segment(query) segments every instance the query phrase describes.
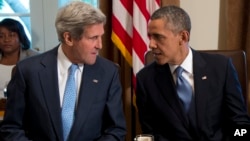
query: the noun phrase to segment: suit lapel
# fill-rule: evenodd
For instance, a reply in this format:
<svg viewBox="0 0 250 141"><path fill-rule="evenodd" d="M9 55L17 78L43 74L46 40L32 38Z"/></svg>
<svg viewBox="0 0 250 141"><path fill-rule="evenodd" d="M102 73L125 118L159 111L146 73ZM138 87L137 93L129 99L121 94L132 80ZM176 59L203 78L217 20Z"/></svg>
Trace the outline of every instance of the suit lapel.
<svg viewBox="0 0 250 141"><path fill-rule="evenodd" d="M74 123L72 129L72 133L76 134L80 131L79 129L85 124L86 120L87 117L92 105L94 100L99 92L101 86L103 81L102 79L102 75L104 71L102 68L98 67L97 63L93 65L85 65L84 67L80 89L78 103L76 111L76 115ZM69 138L73 140L73 136L71 134Z"/></svg>
<svg viewBox="0 0 250 141"><path fill-rule="evenodd" d="M207 106L206 108L207 102L207 100L206 100L209 94L207 91L210 88L206 87L209 86L208 83L209 82L208 69L206 68L206 64L205 60L201 57L200 53L193 51L193 62L194 80L194 88L195 94L196 110L197 120L198 126L203 125L205 125L201 123L204 123L205 119L206 112Z"/></svg>
<svg viewBox="0 0 250 141"><path fill-rule="evenodd" d="M60 100L59 95L58 80L57 65L54 64L57 64L57 49L59 48L56 48L52 50L51 53L47 53L43 60L41 62L41 66L42 64L44 69L39 72L39 76L40 78L41 84L43 91L44 97L46 104L48 110L51 118L52 124L55 130L55 133L59 136L57 137L61 140L62 135L61 114Z"/></svg>
<svg viewBox="0 0 250 141"><path fill-rule="evenodd" d="M160 90L163 96L169 105L178 116L181 120L179 121L186 121L182 123L187 127L187 121L186 115L185 116L183 110L181 106L182 106L177 95L175 87L175 84L173 80L172 74L171 72L168 64L167 64L163 66L156 66L157 73L156 74L156 82L159 87Z"/></svg>

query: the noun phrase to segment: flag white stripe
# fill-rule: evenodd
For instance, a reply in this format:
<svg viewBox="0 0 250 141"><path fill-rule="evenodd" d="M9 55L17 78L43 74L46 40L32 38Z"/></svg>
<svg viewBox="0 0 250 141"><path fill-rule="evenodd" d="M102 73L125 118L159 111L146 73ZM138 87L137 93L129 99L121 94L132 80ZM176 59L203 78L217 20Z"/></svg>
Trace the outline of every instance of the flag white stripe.
<svg viewBox="0 0 250 141"><path fill-rule="evenodd" d="M148 0L146 2L146 7L148 12L149 10L149 14L152 15L152 14L155 10L159 8L159 6L157 2L156 1Z"/></svg>
<svg viewBox="0 0 250 141"><path fill-rule="evenodd" d="M134 1L134 11L133 15L134 13L133 17L137 19L133 20L133 25L136 30L140 35L146 45L148 45L149 41L148 43L147 30L147 21L141 12L137 4Z"/></svg>
<svg viewBox="0 0 250 141"><path fill-rule="evenodd" d="M113 14L119 21L123 28L124 29L127 31L128 34L132 39L133 35L132 33L133 25L132 26L133 21L132 16L131 16L123 5L120 1L121 0L114 0L113 3L113 11L117 11L115 12L113 12Z"/></svg>
<svg viewBox="0 0 250 141"><path fill-rule="evenodd" d="M146 18L144 16L137 4L136 4L134 0L133 5L133 11L134 9L133 16L133 25L135 29L141 37L145 44L146 44L147 50L149 49L148 46L149 42L147 34L147 27L148 23ZM137 53L136 53L134 49L132 50L133 68L133 72L135 76L136 74L140 69L144 67L144 65L143 60L140 60L140 58ZM158 2L150 0L146 0L146 8L149 14L151 15L155 10L159 8Z"/></svg>
<svg viewBox="0 0 250 141"><path fill-rule="evenodd" d="M144 66L143 62L139 59L138 60L139 56L135 53L137 52L134 52L134 49L132 53L133 53L133 59L132 57L133 61L133 72L135 76L137 72L139 72L140 69L144 67Z"/></svg>

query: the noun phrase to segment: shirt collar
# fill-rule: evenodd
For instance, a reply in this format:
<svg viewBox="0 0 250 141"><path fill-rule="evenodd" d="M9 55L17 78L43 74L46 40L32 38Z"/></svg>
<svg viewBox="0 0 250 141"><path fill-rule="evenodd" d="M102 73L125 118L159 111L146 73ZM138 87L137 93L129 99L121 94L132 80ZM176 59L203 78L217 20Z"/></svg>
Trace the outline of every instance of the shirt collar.
<svg viewBox="0 0 250 141"><path fill-rule="evenodd" d="M62 74L63 73L67 73L68 71L68 69L72 63L70 61L65 55L62 50L62 46L60 45L58 49L58 58L57 56L58 62L58 66L60 69Z"/></svg>
<svg viewBox="0 0 250 141"><path fill-rule="evenodd" d="M193 60L192 62L193 58L193 54L192 51L190 47L188 47L189 51L187 56L182 63L183 64L177 65L171 65L169 64L170 69L172 73L173 74L175 70L178 66L180 66L187 72L191 74L193 74L193 66L192 68L193 64Z"/></svg>
<svg viewBox="0 0 250 141"><path fill-rule="evenodd" d="M62 49L62 48L61 44L58 49L58 59L57 57L58 61L58 67L60 68L61 72L62 73L66 73L68 72L68 68L71 66L72 62L67 58ZM78 65L80 72L82 72L84 67L84 65L82 64L78 64Z"/></svg>

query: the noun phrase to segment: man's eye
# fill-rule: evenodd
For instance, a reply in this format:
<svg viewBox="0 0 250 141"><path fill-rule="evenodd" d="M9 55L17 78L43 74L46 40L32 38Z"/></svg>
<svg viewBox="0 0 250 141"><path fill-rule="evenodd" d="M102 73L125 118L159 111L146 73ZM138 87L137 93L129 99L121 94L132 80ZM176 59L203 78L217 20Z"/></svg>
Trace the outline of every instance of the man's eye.
<svg viewBox="0 0 250 141"><path fill-rule="evenodd" d="M99 39L98 38L98 36L94 36L94 37L89 38L93 40Z"/></svg>
<svg viewBox="0 0 250 141"><path fill-rule="evenodd" d="M148 34L148 38L150 39L159 40L166 38L162 35L158 34Z"/></svg>
<svg viewBox="0 0 250 141"><path fill-rule="evenodd" d="M156 35L157 40L158 39L161 39L165 37L161 35Z"/></svg>

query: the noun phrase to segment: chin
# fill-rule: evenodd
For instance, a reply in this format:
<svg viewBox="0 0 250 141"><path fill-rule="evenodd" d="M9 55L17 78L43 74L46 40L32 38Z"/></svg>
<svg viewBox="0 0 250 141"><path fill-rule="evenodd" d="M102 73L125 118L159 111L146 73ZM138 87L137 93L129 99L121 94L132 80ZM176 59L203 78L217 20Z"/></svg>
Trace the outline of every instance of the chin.
<svg viewBox="0 0 250 141"><path fill-rule="evenodd" d="M159 65L165 65L163 63L157 62L155 62Z"/></svg>
<svg viewBox="0 0 250 141"><path fill-rule="evenodd" d="M92 59L94 60L87 60L85 63L85 64L90 65L91 65L95 64L96 60L97 59Z"/></svg>
<svg viewBox="0 0 250 141"><path fill-rule="evenodd" d="M167 63L168 62L156 60L156 63L160 65L163 65Z"/></svg>

